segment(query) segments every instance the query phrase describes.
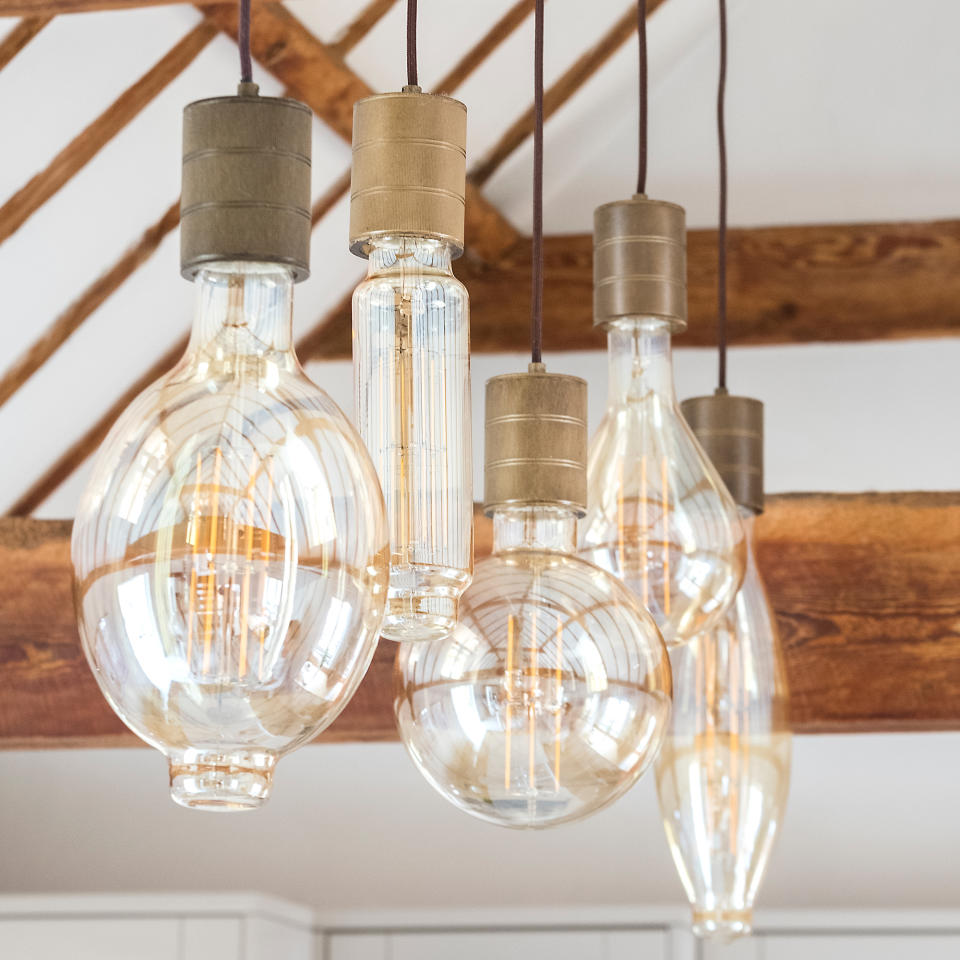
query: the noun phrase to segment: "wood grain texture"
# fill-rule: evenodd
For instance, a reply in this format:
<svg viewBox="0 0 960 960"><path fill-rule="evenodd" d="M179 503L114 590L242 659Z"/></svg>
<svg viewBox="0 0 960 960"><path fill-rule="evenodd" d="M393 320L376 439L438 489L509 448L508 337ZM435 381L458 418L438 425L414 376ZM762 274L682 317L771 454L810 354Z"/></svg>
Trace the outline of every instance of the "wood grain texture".
<svg viewBox="0 0 960 960"><path fill-rule="evenodd" d="M846 224L733 229L728 232L728 334L732 345L779 345L797 343L872 341L960 335L960 220L919 223ZM469 288L471 303L471 349L476 353L527 350L531 253L524 243L498 266L464 259L454 263L455 274ZM570 235L545 238L544 292L545 302L544 345L546 351L604 349L605 335L593 326L593 271L591 235ZM716 346L716 231L699 230L688 233L689 327L673 341L676 348ZM306 338L301 360L348 358L351 350L350 303L346 300L328 314Z"/></svg>
<svg viewBox="0 0 960 960"><path fill-rule="evenodd" d="M130 277L134 271L150 257L167 235L175 229L179 222L179 199L166 210L159 220L145 231L140 240L124 253L121 258L91 284L54 322L44 333L0 378L0 407L35 373L96 309Z"/></svg>
<svg viewBox="0 0 960 960"><path fill-rule="evenodd" d="M317 38L282 3L264 2L254 10L252 18L252 52L257 61L285 85L291 93L309 105L316 115L349 143L352 137L353 103L373 93L366 83L349 68L341 57ZM519 232L475 189L468 188L466 211L466 242L473 256L496 262L520 240ZM236 39L236 8L233 3L204 7L203 12L209 21Z"/></svg>
<svg viewBox="0 0 960 960"><path fill-rule="evenodd" d="M544 93L544 121L554 114L635 34L637 25L637 13L634 5L622 15L597 43L574 62ZM534 127L534 107L532 103L523 114L516 119L484 157L470 172L470 180L480 186L487 182L506 160L528 137L532 136ZM664 0L647 0L647 17L651 16Z"/></svg>
<svg viewBox="0 0 960 960"><path fill-rule="evenodd" d="M0 40L0 71L51 21L52 16L35 16L24 18Z"/></svg>
<svg viewBox="0 0 960 960"><path fill-rule="evenodd" d="M210 23L201 22L184 37L153 67L128 89L53 159L46 169L35 175L0 208L0 243L4 242L34 213L75 175L159 93L188 66L217 33Z"/></svg>
<svg viewBox="0 0 960 960"><path fill-rule="evenodd" d="M904 493L839 495L800 494L771 497L766 514L757 522L758 558L780 624L792 693L792 726L798 733L960 730L960 493ZM0 747L83 746L135 743L101 698L80 650L70 599L69 522L2 519L0 531ZM391 672L395 646L384 640L357 695L322 741L394 739ZM490 552L490 522L478 514L477 557Z"/></svg>

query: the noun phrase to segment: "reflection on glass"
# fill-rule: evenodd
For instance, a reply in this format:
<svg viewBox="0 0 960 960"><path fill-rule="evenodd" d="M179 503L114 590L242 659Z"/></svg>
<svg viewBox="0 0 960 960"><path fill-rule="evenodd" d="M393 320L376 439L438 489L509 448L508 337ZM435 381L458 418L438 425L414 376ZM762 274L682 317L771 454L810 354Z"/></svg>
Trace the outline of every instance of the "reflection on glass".
<svg viewBox="0 0 960 960"><path fill-rule="evenodd" d="M468 292L452 273L450 243L401 236L370 241L368 278L356 289L353 300L356 407L360 432L369 449L383 487L390 532L391 557L390 586L383 636L396 640L431 640L447 636L456 624L459 598L470 582L473 563L473 517Z"/></svg>
<svg viewBox="0 0 960 960"><path fill-rule="evenodd" d="M75 522L72 547L76 605L85 652L105 696L130 729L169 757L172 795L182 805L238 810L257 806L267 798L277 757L312 738L335 718L359 684L375 649L386 596L387 565L385 511L374 471L356 432L328 396L303 375L290 344L292 280L285 267L233 263L212 265L197 277L198 308L188 352L175 369L141 394L114 427L101 450Z"/></svg>
<svg viewBox="0 0 960 960"><path fill-rule="evenodd" d="M693 931L699 936L727 940L750 932L753 906L784 811L789 785L791 750L788 689L776 622L756 566L752 545L753 517L743 512L750 545L746 577L732 608L715 629L672 653L676 695L670 730L655 766L661 812L674 861L693 910Z"/></svg>
<svg viewBox="0 0 960 960"><path fill-rule="evenodd" d="M732 600L743 578L745 559L743 532L733 501L680 412L673 385L670 328L666 321L642 318L609 323L610 384L608 410L590 446L588 512L582 528L581 555L622 579L654 616L668 646L681 645L716 624Z"/></svg>
<svg viewBox="0 0 960 960"><path fill-rule="evenodd" d="M670 710L670 665L657 627L622 584L607 573L575 556L576 518L572 511L556 507L514 507L494 512L494 554L477 565L474 580L462 599L460 625L447 640L402 646L397 660L395 706L401 738L425 778L451 803L478 818L509 827L545 827L586 817L623 794L652 762L662 740Z"/></svg>

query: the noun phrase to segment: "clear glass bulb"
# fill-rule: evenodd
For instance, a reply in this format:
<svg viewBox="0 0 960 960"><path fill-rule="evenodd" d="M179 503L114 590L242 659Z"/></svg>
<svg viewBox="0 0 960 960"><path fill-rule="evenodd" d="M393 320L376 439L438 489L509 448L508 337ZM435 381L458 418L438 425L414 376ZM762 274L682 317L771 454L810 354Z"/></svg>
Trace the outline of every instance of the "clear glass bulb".
<svg viewBox="0 0 960 960"><path fill-rule="evenodd" d="M571 510L531 505L495 511L493 555L478 564L472 585L462 599L460 624L452 635L440 642L401 646L396 665L395 708L401 738L422 775L451 803L478 818L507 827L546 827L586 817L620 797L641 775L659 750L670 712L671 679L667 653L655 624L618 580L574 555L577 519Z"/></svg>
<svg viewBox="0 0 960 960"><path fill-rule="evenodd" d="M670 730L656 763L659 803L672 855L693 910L693 930L699 936L727 940L750 932L753 906L785 808L789 784L791 752L788 687L776 622L755 562L751 541L745 579L733 605L717 628L672 653L676 692ZM749 541L753 534L753 518L745 513Z"/></svg>
<svg viewBox="0 0 960 960"><path fill-rule="evenodd" d="M608 334L610 366L609 405L603 421L591 443L588 466L588 512L583 525L581 555L624 580L654 617L669 647L682 644L715 625L733 599L743 578L745 563L744 537L735 504L681 413L674 391L669 323L659 319L639 318L610 323Z"/></svg>
<svg viewBox="0 0 960 960"><path fill-rule="evenodd" d="M400 236L374 240L370 246L368 277L353 294L355 394L359 429L373 459L385 496L390 534L390 585L383 635L395 641L432 640L447 636L456 624L459 598L470 582L473 564L473 522L471 409L469 349L469 307L466 289L451 273L451 245L440 241Z"/></svg>
<svg viewBox="0 0 960 960"><path fill-rule="evenodd" d="M74 524L72 544L75 600L84 650L105 697L127 726L169 758L172 798L183 805L209 809L241 809L259 806L268 797L277 757L310 740L336 718L359 684L375 651L386 598L388 563L385 512L374 469L356 431L331 399L304 375L291 346L292 274L283 266L257 263L215 263L197 276L197 310L188 350L176 368L142 393L119 419L101 448Z"/></svg>

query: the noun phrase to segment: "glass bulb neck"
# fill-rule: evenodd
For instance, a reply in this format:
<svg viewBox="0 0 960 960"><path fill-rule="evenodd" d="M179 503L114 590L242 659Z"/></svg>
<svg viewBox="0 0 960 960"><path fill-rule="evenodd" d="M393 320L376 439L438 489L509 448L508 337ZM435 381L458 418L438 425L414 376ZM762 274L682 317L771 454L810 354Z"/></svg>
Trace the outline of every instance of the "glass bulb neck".
<svg viewBox="0 0 960 960"><path fill-rule="evenodd" d="M195 279L196 295L194 320L188 352L203 355L206 361L214 363L238 356L283 358L284 365L296 365L292 337L293 277L291 269L280 264L257 262L217 262L199 271Z"/></svg>
<svg viewBox="0 0 960 960"><path fill-rule="evenodd" d="M653 393L675 402L670 324L664 320L646 317L638 317L615 321L608 325L609 387L609 402L612 407L638 402Z"/></svg>
<svg viewBox="0 0 960 960"><path fill-rule="evenodd" d="M578 516L574 509L555 505L530 505L499 508L493 512L493 554L515 550L534 550L544 552L575 553Z"/></svg>
<svg viewBox="0 0 960 960"><path fill-rule="evenodd" d="M370 242L368 252L368 278L401 276L406 273L429 274L452 276L453 247L450 243L442 240L405 235L377 237Z"/></svg>

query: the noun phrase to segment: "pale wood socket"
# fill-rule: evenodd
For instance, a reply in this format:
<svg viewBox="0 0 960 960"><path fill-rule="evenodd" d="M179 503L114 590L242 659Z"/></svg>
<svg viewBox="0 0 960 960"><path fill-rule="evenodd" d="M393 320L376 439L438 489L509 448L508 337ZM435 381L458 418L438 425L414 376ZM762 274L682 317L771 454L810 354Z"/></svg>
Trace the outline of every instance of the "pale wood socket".
<svg viewBox="0 0 960 960"><path fill-rule="evenodd" d="M486 384L485 451L485 512L489 515L497 508L525 505L565 506L573 509L580 517L586 513L587 484L586 475L587 447L587 383L578 377L547 373L543 364L530 364L528 372L503 375L489 379Z"/></svg>
<svg viewBox="0 0 960 960"><path fill-rule="evenodd" d="M204 265L218 261L260 261L289 265L297 282L309 276L311 221L311 112L308 106L292 99L258 97L256 84L241 84L238 95L197 101L187 105L183 115L183 156L181 210L181 273L191 280Z"/></svg>
<svg viewBox="0 0 960 960"><path fill-rule="evenodd" d="M751 398L731 395L719 390L714 395L686 399L681 404L682 413L726 485L736 503L758 514L764 510L764 482L763 459L764 414L762 401Z"/></svg>
<svg viewBox="0 0 960 960"><path fill-rule="evenodd" d="M675 204L637 195L630 199L606 204L596 209L594 216L594 322L598 327L620 319L643 317L659 318L668 322L675 333L684 331L687 323L686 252L685 209Z"/></svg>
<svg viewBox="0 0 960 960"><path fill-rule="evenodd" d="M368 257L371 242L380 237L404 235L437 239L450 243L455 257L462 253L464 244L466 161L466 107L460 101L441 95L424 94L417 88L406 88L402 92L382 94L358 101L354 108L353 147L350 216L350 250L358 256Z"/></svg>

